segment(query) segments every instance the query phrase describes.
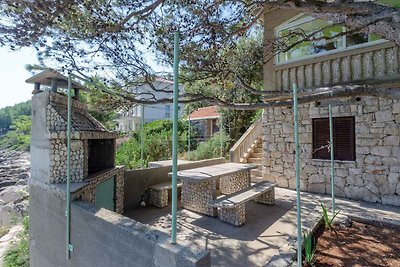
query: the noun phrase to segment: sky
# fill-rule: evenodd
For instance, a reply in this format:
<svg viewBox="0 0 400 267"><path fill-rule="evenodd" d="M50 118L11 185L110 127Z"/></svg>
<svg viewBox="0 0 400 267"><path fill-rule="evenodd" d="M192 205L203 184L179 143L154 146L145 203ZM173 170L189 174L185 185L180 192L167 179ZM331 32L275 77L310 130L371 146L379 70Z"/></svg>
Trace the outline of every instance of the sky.
<svg viewBox="0 0 400 267"><path fill-rule="evenodd" d="M38 63L37 62L34 49L28 49L26 48L16 52L11 51L5 47L0 47L0 85L1 83L0 92L0 108L16 104L30 99L33 88L33 85L25 83L25 80L33 75L25 69L25 65Z"/></svg>
<svg viewBox="0 0 400 267"><path fill-rule="evenodd" d="M0 47L0 85L1 83L0 92L0 108L13 105L30 99L32 95L33 85L25 83L25 80L34 75L25 69L25 65L38 63L35 53L35 50L31 48L25 48L18 51L12 51L4 47ZM162 72L170 72L172 68L157 65L154 54L147 52L144 55L149 64L155 71Z"/></svg>

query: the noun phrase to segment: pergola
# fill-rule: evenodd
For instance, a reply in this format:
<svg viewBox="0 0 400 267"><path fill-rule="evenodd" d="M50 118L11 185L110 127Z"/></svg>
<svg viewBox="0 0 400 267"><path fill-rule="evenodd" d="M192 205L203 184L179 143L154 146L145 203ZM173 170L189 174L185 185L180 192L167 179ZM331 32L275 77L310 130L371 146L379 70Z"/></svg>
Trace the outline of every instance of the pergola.
<svg viewBox="0 0 400 267"><path fill-rule="evenodd" d="M70 72L67 77L64 76L60 77L55 71L53 79L49 79L40 83L50 86L57 89L58 80L68 80L64 87L67 89L68 105L67 136L67 176L66 216L66 256L68 260L73 247L70 243L70 236L71 200L70 196L71 192L70 188L71 176L71 113L72 98L71 91L73 88L75 99L79 94L79 89L87 89L78 83L74 82L74 78L88 83L92 82ZM173 127L172 170L172 207L171 211L172 215L171 244L177 244L177 205L178 201L177 194L178 148L178 113L179 91L178 85L179 67L179 34L177 31L174 36L174 64L173 69L174 73L173 100ZM296 199L297 213L297 266L302 266L302 237L301 214L300 181L300 162L298 116L298 89L296 84L293 84L293 98L294 130L295 152ZM332 198L332 212L335 213L334 173L333 133L332 107L329 103L329 116L330 138L329 146L330 158ZM143 146L144 138L143 134L144 116L144 105L142 105L141 145L141 158L143 163ZM114 93L106 89L102 88L103 92L114 95ZM40 90L36 84L40 84L35 82L35 90ZM190 147L190 133L188 141ZM190 128L190 119L189 121L189 130ZM221 140L221 149L222 147L222 138Z"/></svg>

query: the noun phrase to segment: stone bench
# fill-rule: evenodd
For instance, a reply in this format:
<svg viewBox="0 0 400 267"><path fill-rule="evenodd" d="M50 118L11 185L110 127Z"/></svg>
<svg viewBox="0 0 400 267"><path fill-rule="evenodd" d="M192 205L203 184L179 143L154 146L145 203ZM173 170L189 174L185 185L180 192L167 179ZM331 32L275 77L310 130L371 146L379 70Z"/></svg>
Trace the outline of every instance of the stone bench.
<svg viewBox="0 0 400 267"><path fill-rule="evenodd" d="M172 190L172 182L170 181L153 185L149 187L149 191L150 195L149 204L157 207L162 208L168 206L168 190ZM178 182L177 184L177 188L183 187L182 186L182 182Z"/></svg>
<svg viewBox="0 0 400 267"><path fill-rule="evenodd" d="M245 220L245 203L251 200L255 200L257 202L268 205L274 205L275 201L275 184L270 182L265 181L253 185L247 188L226 196L224 196L210 202L209 204L210 206L218 209L218 216L220 220L237 226L244 224Z"/></svg>

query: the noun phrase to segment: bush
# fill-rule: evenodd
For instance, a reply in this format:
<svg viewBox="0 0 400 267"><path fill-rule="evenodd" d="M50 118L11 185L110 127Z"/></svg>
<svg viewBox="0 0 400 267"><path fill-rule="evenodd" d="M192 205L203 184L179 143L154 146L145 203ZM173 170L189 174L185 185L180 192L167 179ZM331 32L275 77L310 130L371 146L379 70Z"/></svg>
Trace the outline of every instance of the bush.
<svg viewBox="0 0 400 267"><path fill-rule="evenodd" d="M4 259L4 267L13 267L17 266L26 267L24 266L29 267L29 240L28 236L29 226L29 217L27 216L23 218L22 222L24 230L19 234L19 239L6 253Z"/></svg>
<svg viewBox="0 0 400 267"><path fill-rule="evenodd" d="M228 150L229 152L230 146L230 138L226 134L222 134L218 133L213 136L213 137L206 141L202 142L198 145L197 149L191 152L190 156L190 160L200 160L220 157L221 155L221 136L222 138L223 155L225 155Z"/></svg>
<svg viewBox="0 0 400 267"><path fill-rule="evenodd" d="M173 125L171 120L159 120L144 125L144 160L143 165L146 167L149 161L154 161L171 159L172 155L172 131ZM141 150L141 140L140 131L135 131L130 139L119 147L116 153L116 165L124 165L129 169L137 168L141 166L140 156ZM187 129L187 123L180 121L178 125L178 141L179 139L178 153L184 153L187 149L187 138L188 134ZM191 144L191 146L195 146L195 144Z"/></svg>

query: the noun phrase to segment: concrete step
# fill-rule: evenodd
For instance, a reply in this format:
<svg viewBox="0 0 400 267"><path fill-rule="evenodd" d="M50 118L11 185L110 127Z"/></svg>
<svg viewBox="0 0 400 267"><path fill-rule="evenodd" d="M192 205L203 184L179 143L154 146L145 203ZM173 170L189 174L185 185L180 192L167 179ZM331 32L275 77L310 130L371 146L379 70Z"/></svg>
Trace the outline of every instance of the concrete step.
<svg viewBox="0 0 400 267"><path fill-rule="evenodd" d="M256 153L262 153L263 152L262 148L254 148L253 152Z"/></svg>
<svg viewBox="0 0 400 267"><path fill-rule="evenodd" d="M252 153L251 153L250 157L253 158L262 158L262 153L260 152L254 152Z"/></svg>
<svg viewBox="0 0 400 267"><path fill-rule="evenodd" d="M248 158L247 161L249 163L254 163L261 164L262 163L262 159L260 158Z"/></svg>
<svg viewBox="0 0 400 267"><path fill-rule="evenodd" d="M258 169L252 169L251 171L251 175L255 176L259 176L262 177L262 170Z"/></svg>
<svg viewBox="0 0 400 267"><path fill-rule="evenodd" d="M262 177L256 176L251 176L251 183L258 183L263 181Z"/></svg>

